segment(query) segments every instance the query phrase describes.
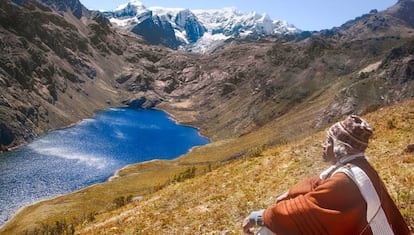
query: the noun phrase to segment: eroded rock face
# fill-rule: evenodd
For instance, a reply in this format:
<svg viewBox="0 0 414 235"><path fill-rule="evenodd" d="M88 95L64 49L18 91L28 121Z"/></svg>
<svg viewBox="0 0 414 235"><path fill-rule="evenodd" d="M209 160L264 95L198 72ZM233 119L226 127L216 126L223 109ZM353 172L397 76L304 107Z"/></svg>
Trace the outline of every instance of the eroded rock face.
<svg viewBox="0 0 414 235"><path fill-rule="evenodd" d="M15 138L14 134L12 132L5 124L1 123L0 124L0 141L2 146L7 146L11 144Z"/></svg>
<svg viewBox="0 0 414 235"><path fill-rule="evenodd" d="M243 135L263 126L282 120L287 114L307 109L313 110L299 115L301 120L310 120L313 128L321 128L340 117L351 113L362 114L413 96L413 29L389 12L372 12L332 30L317 32L310 32L288 37L270 37L259 40L229 41L211 53L202 55L180 52L149 45L134 35L116 32L102 14L92 13L89 18L84 15L80 20L69 11L63 15L28 0L22 7L5 0L0 2L0 104L1 144L11 146L26 142L47 131L70 124L92 114L94 110L120 105L147 108L161 106L168 111L188 113L192 118L182 118L186 123L201 128L204 134L215 140ZM374 22L380 22L384 27L373 30Z"/></svg>
<svg viewBox="0 0 414 235"><path fill-rule="evenodd" d="M131 30L132 32L143 37L147 41L152 44L157 45L163 45L175 49L177 49L181 42L177 40L174 30L172 26L164 16L153 16L152 12L148 12L147 15L142 15L137 18L141 22L135 26Z"/></svg>
<svg viewBox="0 0 414 235"><path fill-rule="evenodd" d="M411 13L414 7L414 2L410 0L399 0L397 4L388 10L390 14L392 14L394 17L402 19L405 23L412 27L414 27L414 17L412 13Z"/></svg>
<svg viewBox="0 0 414 235"><path fill-rule="evenodd" d="M76 122L83 118L93 115L94 111L118 105L130 95L127 89L119 89L119 83L113 79L119 73L126 70L132 66L136 70L147 69L132 62L133 58L145 55L152 59L158 54L166 54L163 49L148 46L144 44L142 40L134 36L118 34L111 26L109 20L99 13L86 11L79 1L44 1L40 3L36 1L27 0L15 4L8 0L0 2L0 116L1 132L0 143L4 148L16 146L28 142L50 130L62 127ZM141 80L140 88L145 87L145 82ZM83 14L77 14L80 8Z"/></svg>

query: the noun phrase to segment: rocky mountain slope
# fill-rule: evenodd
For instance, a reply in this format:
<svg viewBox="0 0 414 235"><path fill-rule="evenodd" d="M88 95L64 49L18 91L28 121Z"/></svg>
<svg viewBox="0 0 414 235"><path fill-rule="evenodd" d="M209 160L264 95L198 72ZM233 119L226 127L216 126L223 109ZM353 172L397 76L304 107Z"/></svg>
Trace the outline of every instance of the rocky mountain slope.
<svg viewBox="0 0 414 235"><path fill-rule="evenodd" d="M0 140L3 146L14 146L29 141L45 131L67 125L92 114L92 110L100 109L123 102L135 106L149 107L158 104L180 118L180 113L186 123L198 126L207 136L218 139L240 136L279 118L290 111L311 104L315 104L315 112L303 119L313 120L309 127L321 127L343 115L351 113L363 113L411 97L413 87L412 60L413 35L412 20L404 13L412 9L412 1L405 0L384 12L372 12L346 23L340 27L319 32L306 32L293 36L269 37L260 41L236 40L217 48L214 52L206 55L187 54L150 46L129 35L117 33L100 13L88 11L78 19L70 10L64 13L53 5L48 7L35 1L26 1L22 6L3 0L1 19L2 46L1 69L2 108ZM323 103L315 103L322 98Z"/></svg>
<svg viewBox="0 0 414 235"><path fill-rule="evenodd" d="M213 53L200 58L201 64L181 69L186 78L181 89L174 91L175 96L191 108L198 111L195 124L205 130L207 135L216 138L234 137L254 130L274 120L279 121L286 113L312 106L315 110L302 119L313 121L308 127L315 128L322 127L341 116L352 113L362 114L376 109L382 106L412 97L413 91L412 53L413 43L413 29L403 17L391 13L397 8L404 8L412 2L401 1L400 3L388 11L367 14L330 31L317 32L303 39L301 34L294 39L279 37L269 38L260 42L235 41L220 48ZM197 77L194 81L188 82L188 77ZM380 24L384 27L373 27L372 24Z"/></svg>
<svg viewBox="0 0 414 235"><path fill-rule="evenodd" d="M209 166L239 158L254 150L285 144L316 132L344 115L353 113L365 114L391 104L414 98L414 22L409 13L414 10L413 0L401 0L394 6L383 12L374 11L350 21L339 27L319 32L304 32L294 35L264 37L259 40L233 40L204 55L178 52L161 47L149 45L132 34L119 33L102 14L91 12L82 13L80 17L74 16L69 3L64 11L56 5L46 5L32 0L12 2L8 0L0 2L0 142L4 149L24 143L50 130L74 123L100 109L121 105L129 105L135 107L155 107L166 110L182 123L199 127L203 134L214 140L212 144L195 150L176 161L134 166L123 171L119 180L86 189L82 192L29 208L19 214L21 229L46 221L51 222L62 219L62 212L70 207L70 216L80 216L91 211L103 212L108 210L108 204L120 196L148 194L190 165L208 171ZM101 199L93 204L82 204L97 197ZM155 185L147 186L144 175ZM46 213L42 208L60 208L50 210Z"/></svg>
<svg viewBox="0 0 414 235"><path fill-rule="evenodd" d="M100 13L87 11L79 18L73 15L70 6L68 12L62 12L61 0L48 7L35 1L26 1L21 5L2 0L1 29L1 106L0 143L4 146L15 146L30 140L48 130L71 124L86 116L92 115L94 110L125 103L134 106L152 107L158 104L188 124L200 127L204 134L214 139L221 139L240 136L278 119L288 112L313 104L316 110L303 119L312 120L308 127L322 127L343 115L351 113L364 113L388 104L410 98L413 90L413 60L412 56L413 40L412 19L405 13L413 8L412 1L404 0L385 12L372 12L346 23L340 27L319 32L306 32L293 36L274 36L258 41L236 40L217 48L214 52L204 55L182 53L148 45L133 36L116 32Z"/></svg>
<svg viewBox="0 0 414 235"><path fill-rule="evenodd" d="M144 60L148 57L153 58L167 54L166 50L147 46L139 39L134 36L121 35L113 30L108 19L98 12L91 12L82 6L79 1L28 1L7 1L0 1L0 92L0 147L7 148L19 145L33 139L49 130L58 128L75 123L81 119L93 115L93 111L119 105L130 96L124 94L126 90L118 89L119 83L113 78L134 66L138 69L141 65L134 65L140 59Z"/></svg>

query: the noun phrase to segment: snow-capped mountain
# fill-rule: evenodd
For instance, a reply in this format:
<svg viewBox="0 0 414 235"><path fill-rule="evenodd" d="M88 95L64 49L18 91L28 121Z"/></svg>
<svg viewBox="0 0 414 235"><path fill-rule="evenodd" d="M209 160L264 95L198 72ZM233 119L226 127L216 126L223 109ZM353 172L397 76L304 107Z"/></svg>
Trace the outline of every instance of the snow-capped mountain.
<svg viewBox="0 0 414 235"><path fill-rule="evenodd" d="M116 10L104 13L114 25L133 32L140 35L150 43L155 44L160 44L175 49L183 49L198 52L205 52L219 42L232 38L255 37L261 37L269 35L287 34L299 32L300 30L282 20L273 20L266 14L261 15L254 12L246 14L242 13L234 8L228 8L213 10L193 10L178 8L171 8L153 7L147 8L138 0L131 0L130 2L119 6Z"/></svg>

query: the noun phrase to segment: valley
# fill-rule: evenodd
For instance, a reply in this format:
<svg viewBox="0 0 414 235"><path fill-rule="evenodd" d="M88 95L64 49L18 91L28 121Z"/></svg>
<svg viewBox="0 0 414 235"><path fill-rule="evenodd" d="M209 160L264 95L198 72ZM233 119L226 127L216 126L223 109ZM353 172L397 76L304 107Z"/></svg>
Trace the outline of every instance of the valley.
<svg viewBox="0 0 414 235"><path fill-rule="evenodd" d="M409 224L413 229L413 193L412 154L403 150L412 143L414 78L414 23L409 13L414 9L414 1L402 0L385 11L369 13L328 30L290 34L270 35L258 38L230 39L204 54L173 50L162 46L152 45L139 36L116 27L101 13L87 10L77 1L69 1L62 9L57 1L27 0L21 5L9 0L0 2L0 150L7 151L28 143L50 131L70 125L93 115L96 111L114 107L155 108L169 112L179 123L197 128L213 142L176 159L167 161L152 161L123 168L115 179L24 208L0 230L4 234L56 229L57 224L65 224L65 229L74 229L82 234L113 233L138 234L153 234L160 231L213 233L226 231L230 234L239 234L241 220L251 208L263 207L273 201L274 197L300 178L320 171L324 167L319 158L320 146L326 127L349 114L364 115L377 129L369 154ZM194 167L196 175L179 181L175 179ZM117 206L117 202L130 196L142 199ZM274 189L266 185L278 185Z"/></svg>

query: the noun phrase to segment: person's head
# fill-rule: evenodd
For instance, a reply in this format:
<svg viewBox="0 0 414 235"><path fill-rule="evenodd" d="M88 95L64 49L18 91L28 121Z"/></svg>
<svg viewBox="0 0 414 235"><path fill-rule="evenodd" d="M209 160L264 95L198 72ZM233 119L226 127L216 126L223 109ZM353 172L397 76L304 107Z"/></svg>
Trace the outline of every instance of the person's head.
<svg viewBox="0 0 414 235"><path fill-rule="evenodd" d="M336 123L330 127L327 133L327 140L323 147L324 147L323 156L324 160L332 163L336 162L340 159L347 156L359 154L363 154L367 148L369 139L372 135L373 131L369 124L361 118L355 115L351 115L344 120Z"/></svg>

